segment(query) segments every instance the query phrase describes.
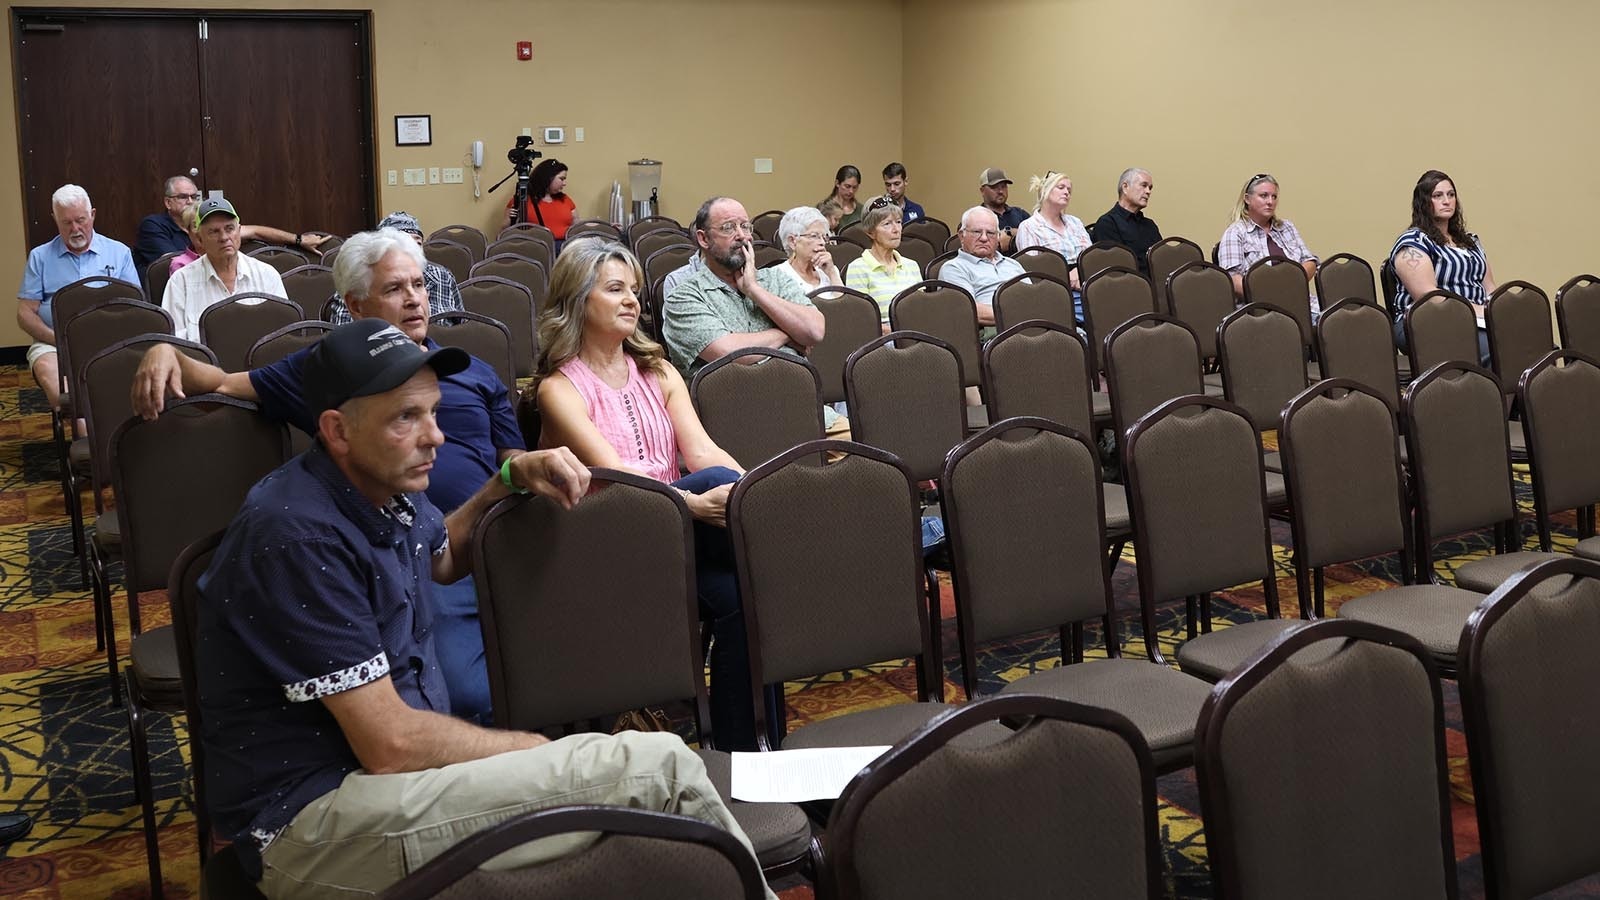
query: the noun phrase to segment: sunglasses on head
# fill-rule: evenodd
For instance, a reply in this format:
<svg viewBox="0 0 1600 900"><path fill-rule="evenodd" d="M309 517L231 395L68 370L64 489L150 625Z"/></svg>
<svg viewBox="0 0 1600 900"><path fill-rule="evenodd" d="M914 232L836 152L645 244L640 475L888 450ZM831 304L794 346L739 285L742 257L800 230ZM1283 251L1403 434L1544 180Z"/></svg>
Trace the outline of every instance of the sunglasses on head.
<svg viewBox="0 0 1600 900"><path fill-rule="evenodd" d="M868 211L873 211L893 205L893 201L886 197L877 197L868 206Z"/></svg>

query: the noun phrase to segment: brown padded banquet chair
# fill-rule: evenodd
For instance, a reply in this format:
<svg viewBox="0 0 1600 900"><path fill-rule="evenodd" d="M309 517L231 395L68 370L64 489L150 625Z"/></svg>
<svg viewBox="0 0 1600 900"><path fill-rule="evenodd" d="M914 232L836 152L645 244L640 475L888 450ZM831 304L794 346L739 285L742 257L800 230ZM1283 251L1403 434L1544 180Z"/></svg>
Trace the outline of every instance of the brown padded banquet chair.
<svg viewBox="0 0 1600 900"><path fill-rule="evenodd" d="M854 778L834 807L828 828L826 865L816 889L823 900L879 900L996 897L1096 897L1155 900L1165 894L1155 811L1155 789L1149 752L1125 718L1106 710L1044 697L1015 695L978 701L941 716L885 753ZM1025 721L1018 731L998 743L968 750L950 744L964 731L1000 719Z"/></svg>
<svg viewBox="0 0 1600 900"><path fill-rule="evenodd" d="M690 396L706 431L713 441L747 470L799 444L823 438L824 430L819 374L807 360L771 348L748 348L733 352L701 368L690 382Z"/></svg>
<svg viewBox="0 0 1600 900"><path fill-rule="evenodd" d="M1457 889L1441 689L1429 656L1412 638L1366 623L1327 619L1288 631L1213 689L1199 720L1197 766L1210 862L1218 896L1235 900L1348 900L1455 900ZM1337 847L1337 865L1328 865L1331 847Z"/></svg>

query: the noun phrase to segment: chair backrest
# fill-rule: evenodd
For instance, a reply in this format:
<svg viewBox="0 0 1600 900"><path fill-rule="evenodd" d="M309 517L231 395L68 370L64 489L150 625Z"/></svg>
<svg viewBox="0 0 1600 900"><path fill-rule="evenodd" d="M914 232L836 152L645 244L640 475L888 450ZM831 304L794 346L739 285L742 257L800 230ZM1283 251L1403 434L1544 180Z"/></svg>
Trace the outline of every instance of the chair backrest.
<svg viewBox="0 0 1600 900"><path fill-rule="evenodd" d="M1333 378L1319 382L1296 396L1284 410L1278 435L1291 510L1296 565L1307 570L1403 550L1409 560L1411 548L1406 486L1400 460L1395 411L1380 394L1351 379ZM1364 307L1382 314L1375 306Z"/></svg>
<svg viewBox="0 0 1600 900"><path fill-rule="evenodd" d="M531 811L474 833L385 890L381 900L559 900L570 897L616 900L656 895L667 885L674 895L719 900L760 900L766 895L765 882L755 856L731 833L699 819L659 811L613 806L566 806ZM574 838L580 833L601 833L580 851L546 862L513 869L483 869L481 865L504 853L545 838Z"/></svg>
<svg viewBox="0 0 1600 900"><path fill-rule="evenodd" d="M1123 323L1141 314L1156 312L1155 295L1148 280L1133 268L1110 266L1101 269L1083 281L1082 302L1084 318L1083 328L1087 335L1092 365L1097 373L1103 369L1103 362L1099 358L1104 337ZM1080 264L1080 278L1085 271Z"/></svg>
<svg viewBox="0 0 1600 900"><path fill-rule="evenodd" d="M155 303L159 304L163 298L165 287L170 279L170 262L180 254L177 250L163 255L152 262L147 266L144 273L145 297L152 299Z"/></svg>
<svg viewBox="0 0 1600 900"><path fill-rule="evenodd" d="M1124 435L1130 426L1159 405L1174 398L1203 392L1198 340L1186 325L1173 317L1147 312L1123 323L1106 336L1103 351L1116 435Z"/></svg>
<svg viewBox="0 0 1600 900"><path fill-rule="evenodd" d="M281 274L296 268L311 264L312 260L305 252L289 247L267 246L249 251L247 255L271 266Z"/></svg>
<svg viewBox="0 0 1600 900"><path fill-rule="evenodd" d="M330 249L320 252L320 264L330 269L334 267L338 255L343 242Z"/></svg>
<svg viewBox="0 0 1600 900"><path fill-rule="evenodd" d="M947 452L965 438L966 423L961 360L955 349L941 339L918 332L894 332L876 338L850 354L845 363L845 380L853 439L893 454L917 481L939 478Z"/></svg>
<svg viewBox="0 0 1600 900"><path fill-rule="evenodd" d="M832 241L827 248L837 268L842 272L846 271L851 263L860 257L866 248L860 244L847 239Z"/></svg>
<svg viewBox="0 0 1600 900"><path fill-rule="evenodd" d="M60 383L64 395L78 396L83 390L83 367L101 351L127 338L144 334L173 334L173 324L170 314L160 307L139 300L118 298L105 301L91 308L80 310L69 319L57 316L56 323ZM86 414L79 408L76 413L80 418Z"/></svg>
<svg viewBox="0 0 1600 900"><path fill-rule="evenodd" d="M811 347L807 355L821 378L821 400L827 403L843 401L846 396L844 377L845 360L855 351L881 334L879 309L875 300L863 292L840 287L814 289L808 296L825 318L824 338Z"/></svg>
<svg viewBox="0 0 1600 900"><path fill-rule="evenodd" d="M1178 236L1170 236L1151 246L1148 253L1150 279L1157 295L1158 311L1170 312L1170 302L1167 292L1168 277L1190 263L1204 262L1204 252L1200 246L1189 239Z"/></svg>
<svg viewBox="0 0 1600 900"><path fill-rule="evenodd" d="M669 246L682 245L693 247L695 242L686 234L674 228L657 228L649 231L637 237L634 244L635 255L642 260L647 258L656 251Z"/></svg>
<svg viewBox="0 0 1600 900"><path fill-rule="evenodd" d="M951 451L940 483L942 511L950 539L953 577L965 677L969 692L976 683L976 647L1001 638L1063 626L1110 613L1111 592L1105 558L1101 473L1097 448L1086 435L1040 418L1015 418L995 423ZM997 527L1002 522L1028 523L1026 528ZM1117 647L1115 638L1106 641L1108 647Z"/></svg>
<svg viewBox="0 0 1600 900"><path fill-rule="evenodd" d="M1190 395L1165 402L1129 428L1123 443L1123 462L1139 557L1137 569L1145 634L1157 634L1153 612L1157 603L1263 579L1269 616L1279 615L1259 436L1243 409L1212 397ZM1155 641L1145 641L1152 661L1165 662Z"/></svg>
<svg viewBox="0 0 1600 900"><path fill-rule="evenodd" d="M891 897L951 897L955 896L1159 898L1165 889L1155 811L1154 766L1145 740L1128 720L1115 712L1035 695L1011 695L981 700L942 715L899 743L855 777L834 806L827 831L829 849L820 881L840 900ZM998 719L1027 722L1005 740L975 748L945 746L969 729Z"/></svg>
<svg viewBox="0 0 1600 900"><path fill-rule="evenodd" d="M469 280L483 276L492 276L512 281L526 288L532 296L535 318L541 310L548 297L548 271L544 265L532 258L509 253L504 253L491 256L477 263L472 267Z"/></svg>
<svg viewBox="0 0 1600 900"><path fill-rule="evenodd" d="M1247 304L1262 303L1274 306L1289 314L1299 326L1300 340L1303 347L1310 348L1314 340L1309 281L1301 264L1283 257L1268 256L1252 264L1243 275L1244 299Z"/></svg>
<svg viewBox="0 0 1600 900"><path fill-rule="evenodd" d="M1027 272L1008 280L997 287L993 296L993 308L996 329L1002 331L1019 322L1030 320L1043 320L1069 327L1075 327L1072 295L1068 282L1055 276Z"/></svg>
<svg viewBox="0 0 1600 900"><path fill-rule="evenodd" d="M769 268L787 261L787 256L783 250L775 246L765 243L753 245L755 261L757 268Z"/></svg>
<svg viewBox="0 0 1600 900"><path fill-rule="evenodd" d="M1557 292L1555 306L1562 347L1600 358L1600 277L1584 274L1570 279Z"/></svg>
<svg viewBox="0 0 1600 900"><path fill-rule="evenodd" d="M585 236L600 236L610 240L621 241L621 233L614 225L602 219L592 218L586 218L573 223L567 230L565 241Z"/></svg>
<svg viewBox="0 0 1600 900"><path fill-rule="evenodd" d="M894 331L913 331L937 337L956 350L961 360L964 386L981 384L981 351L975 301L966 290L951 283L939 281L923 281L902 291L891 300L889 307L890 328Z"/></svg>
<svg viewBox="0 0 1600 900"><path fill-rule="evenodd" d="M658 215L652 215L636 220L627 230L627 234L630 244L636 248L640 241L647 235L658 232L684 234L683 226L677 220L670 217Z"/></svg>
<svg viewBox="0 0 1600 900"><path fill-rule="evenodd" d="M644 264L646 280L652 284L674 271L688 264L698 251L697 247L691 244L673 244L653 252Z"/></svg>
<svg viewBox="0 0 1600 900"><path fill-rule="evenodd" d="M498 502L475 526L475 571L494 718L499 727L535 729L692 697L699 733L704 739L709 722L701 666L691 519L680 496L669 485L631 473L593 468L591 483L602 486L569 511L538 495L518 495ZM567 686L573 672L591 664L596 647L603 645L617 664ZM620 545L629 549L619 557L613 550ZM545 689L562 682L562 691Z"/></svg>
<svg viewBox="0 0 1600 900"><path fill-rule="evenodd" d="M505 325L511 341L512 368L515 378L527 377L534 374L534 361L538 354L536 319L537 311L533 292L524 284L509 278L485 274L479 274L459 284L464 309L491 318Z"/></svg>
<svg viewBox="0 0 1600 900"><path fill-rule="evenodd" d="M56 330L60 331L81 312L115 299L146 301L146 297L139 286L119 279L91 276L63 286L52 297L52 315ZM73 384L68 380L71 369L70 351L58 335L58 353L62 354L59 369L62 380L63 393L67 393ZM160 306L160 297L156 297L153 305Z"/></svg>
<svg viewBox="0 0 1600 900"><path fill-rule="evenodd" d="M945 244L952 235L950 227L941 220L929 217L923 217L906 224L903 228L903 235L907 237L915 237L925 241L941 253Z"/></svg>
<svg viewBox="0 0 1600 900"><path fill-rule="evenodd" d="M1515 280L1500 285L1489 299L1484 315L1490 353L1491 367L1508 393L1514 392L1523 372L1545 355L1555 349L1550 299L1539 287L1525 281Z"/></svg>
<svg viewBox="0 0 1600 900"><path fill-rule="evenodd" d="M858 221L846 227L837 234L837 240L853 243L865 249L871 248L871 238L862 222Z"/></svg>
<svg viewBox="0 0 1600 900"><path fill-rule="evenodd" d="M157 343L170 343L178 352L215 366L216 356L204 345L174 337L167 333L147 333L120 339L98 352L85 363L80 379L82 405L74 410L87 420L93 474L97 487L109 485L112 479L110 454L111 438L118 427L134 415L130 393L134 375L145 353Z"/></svg>
<svg viewBox="0 0 1600 900"><path fill-rule="evenodd" d="M1402 313L1411 373L1415 377L1442 362L1465 362L1475 365L1479 363L1476 317L1472 306L1463 298L1446 290L1435 290L1411 302Z"/></svg>
<svg viewBox="0 0 1600 900"><path fill-rule="evenodd" d="M463 245L449 239L434 239L423 242L423 250L426 259L449 270L458 282L466 280L469 276L474 259L471 250Z"/></svg>
<svg viewBox="0 0 1600 900"><path fill-rule="evenodd" d="M299 304L289 299L258 292L245 292L230 296L209 306L201 312L198 323L200 341L216 353L219 366L229 372L247 371L249 351L261 337L284 326L304 319L304 312Z"/></svg>
<svg viewBox="0 0 1600 900"><path fill-rule="evenodd" d="M1499 386L1492 374L1470 363L1448 362L1435 366L1407 387L1402 396L1409 465L1414 480L1421 534L1430 540L1513 519L1515 513L1505 411Z"/></svg>
<svg viewBox="0 0 1600 900"><path fill-rule="evenodd" d="M302 320L281 327L260 338L250 349L246 361L248 370L269 365L319 341L334 327L330 324L319 320Z"/></svg>
<svg viewBox="0 0 1600 900"><path fill-rule="evenodd" d="M1274 305L1250 302L1229 315L1218 328L1218 342L1225 397L1245 410L1260 431L1275 430L1284 405L1307 386L1304 347L1299 341L1298 325L1293 318Z"/></svg>
<svg viewBox="0 0 1600 900"><path fill-rule="evenodd" d="M515 364L513 360L513 345L510 329L497 319L467 310L460 310L441 313L430 317L428 335L440 345L459 347L493 367L511 394L516 392Z"/></svg>
<svg viewBox="0 0 1600 900"><path fill-rule="evenodd" d="M512 254L530 259L538 263L548 271L553 262L553 239L548 242L532 235L515 233L503 236L487 246L484 259L506 254Z"/></svg>
<svg viewBox="0 0 1600 900"><path fill-rule="evenodd" d="M960 249L960 234L952 234L944 243L943 250L948 253L952 253Z"/></svg>
<svg viewBox="0 0 1600 900"><path fill-rule="evenodd" d="M1398 410L1400 398L1392 324L1386 313L1373 302L1351 296L1324 308L1317 325L1317 353L1323 377L1349 378L1376 392L1394 409Z"/></svg>
<svg viewBox="0 0 1600 900"><path fill-rule="evenodd" d="M1084 341L1074 327L1039 321L1023 321L1005 330L984 344L982 361L986 403L990 422L1021 416L1034 416L1050 420L1084 434L1093 433L1091 393L1093 382Z"/></svg>
<svg viewBox="0 0 1600 900"><path fill-rule="evenodd" d="M1069 280L1071 267L1061 253L1053 249L1041 246L1022 248L1014 257L1024 270L1031 273L1051 275L1065 282Z"/></svg>
<svg viewBox="0 0 1600 900"><path fill-rule="evenodd" d="M482 231L470 225L454 224L438 228L428 236L428 240L450 240L467 248L472 255L474 262L486 258L488 242Z"/></svg>
<svg viewBox="0 0 1600 900"><path fill-rule="evenodd" d="M750 348L736 351L701 368L694 376L689 391L704 428L713 441L747 470L803 442L822 439L824 427L820 393L821 379L815 367L807 360L769 348Z"/></svg>
<svg viewBox="0 0 1600 900"><path fill-rule="evenodd" d="M1210 861L1220 896L1249 900L1290 897L1455 898L1457 891L1442 699L1433 662L1416 639L1366 622L1326 618L1280 636L1213 689L1201 711L1196 731L1197 763ZM1329 846L1339 846L1340 866L1326 866Z"/></svg>
<svg viewBox="0 0 1600 900"><path fill-rule="evenodd" d="M322 231L310 231L305 233L320 236L324 238L315 252L317 259L313 260L331 268L331 264L322 260L327 254L338 249L345 242L345 237Z"/></svg>
<svg viewBox="0 0 1600 900"><path fill-rule="evenodd" d="M897 250L906 258L916 262L919 270L925 272L927 267L942 251L927 241L917 237L908 236L903 238Z"/></svg>
<svg viewBox="0 0 1600 900"><path fill-rule="evenodd" d="M784 214L783 210L772 209L758 214L751 219L756 238L776 245L778 229Z"/></svg>
<svg viewBox="0 0 1600 900"><path fill-rule="evenodd" d="M1107 268L1117 267L1137 271L1138 263L1135 254L1124 245L1111 241L1097 241L1082 251L1077 261L1080 284L1086 284L1089 279Z"/></svg>
<svg viewBox="0 0 1600 900"><path fill-rule="evenodd" d="M938 279L939 273L946 262L955 258L959 251L946 251L936 256L922 267L924 278L931 280Z"/></svg>
<svg viewBox="0 0 1600 900"><path fill-rule="evenodd" d="M230 524L253 485L289 459L288 435L284 423L261 416L254 403L217 394L206 394L171 402L153 422L130 416L115 429L110 441L110 456L122 542L122 558L131 592L165 588L174 560L193 542Z"/></svg>
<svg viewBox="0 0 1600 900"><path fill-rule="evenodd" d="M187 716L186 729L190 754L191 787L195 806L194 811L200 846L210 851L212 831L206 797L206 767L203 735L204 731L195 659L200 597L198 589L198 579L210 566L214 553L224 534L222 529L193 542L181 552L172 565L167 584L171 623Z"/></svg>
<svg viewBox="0 0 1600 900"><path fill-rule="evenodd" d="M1519 390L1536 513L1543 543L1548 551L1549 517L1556 511L1584 508L1600 501L1600 468L1593 464L1600 456L1600 425L1594 413L1600 409L1600 360L1576 351L1553 351L1528 368L1522 377Z"/></svg>
<svg viewBox="0 0 1600 900"><path fill-rule="evenodd" d="M1592 650L1600 634L1600 564L1576 557L1559 557L1520 571L1497 588L1470 617L1459 641L1460 691L1488 897L1534 897L1600 871L1600 846L1586 830L1581 813L1600 800L1600 786L1590 777L1600 745L1600 719L1586 713L1600 685L1600 659Z"/></svg>
<svg viewBox="0 0 1600 900"><path fill-rule="evenodd" d="M940 664L925 623L919 499L911 475L892 454L854 442L818 441L805 443L749 471L735 485L727 503L728 529L733 542L754 684L769 684L857 667L875 661L919 657L924 672L938 672ZM766 743L766 713L760 700L755 703L757 743ZM829 572L830 589L819 593L814 579L820 566ZM810 460L824 453L839 455L838 461L817 467ZM942 680L932 679L935 695L942 695Z"/></svg>
<svg viewBox="0 0 1600 900"><path fill-rule="evenodd" d="M1342 300L1353 298L1363 300L1381 308L1381 301L1375 282L1373 270L1370 264L1360 257L1349 253L1338 253L1320 261L1315 278L1316 291L1321 307L1325 311Z"/></svg>
<svg viewBox="0 0 1600 900"><path fill-rule="evenodd" d="M326 301L335 294L332 269L323 265L311 264L294 268L282 273L281 278L287 298L299 304L303 311L318 311Z"/></svg>
<svg viewBox="0 0 1600 900"><path fill-rule="evenodd" d="M1198 339L1202 358L1212 359L1217 356L1216 331L1223 319L1238 306L1233 290L1231 278L1227 271L1212 263L1200 261L1184 265L1167 277L1168 313L1189 326Z"/></svg>
<svg viewBox="0 0 1600 900"><path fill-rule="evenodd" d="M555 240L553 233L546 227L535 222L520 222L502 229L496 236L496 241L515 236L522 236L534 238L550 248L553 256ZM485 255L492 255L487 250Z"/></svg>

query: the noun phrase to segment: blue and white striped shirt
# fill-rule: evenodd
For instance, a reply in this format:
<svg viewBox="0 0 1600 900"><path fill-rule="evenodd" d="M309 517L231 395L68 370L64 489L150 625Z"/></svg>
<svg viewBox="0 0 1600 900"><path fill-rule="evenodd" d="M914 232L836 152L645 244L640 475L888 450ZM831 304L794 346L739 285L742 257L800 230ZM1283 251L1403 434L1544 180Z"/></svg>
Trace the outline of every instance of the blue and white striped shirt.
<svg viewBox="0 0 1600 900"><path fill-rule="evenodd" d="M1486 257L1477 235L1470 235L1474 244L1469 247L1439 245L1418 228L1410 228L1397 239L1390 256L1391 261L1404 249L1413 248L1425 253L1432 260L1437 288L1450 291L1477 305L1486 304L1488 299L1484 284L1487 273ZM1412 299L1404 285L1397 280L1395 310L1405 310Z"/></svg>

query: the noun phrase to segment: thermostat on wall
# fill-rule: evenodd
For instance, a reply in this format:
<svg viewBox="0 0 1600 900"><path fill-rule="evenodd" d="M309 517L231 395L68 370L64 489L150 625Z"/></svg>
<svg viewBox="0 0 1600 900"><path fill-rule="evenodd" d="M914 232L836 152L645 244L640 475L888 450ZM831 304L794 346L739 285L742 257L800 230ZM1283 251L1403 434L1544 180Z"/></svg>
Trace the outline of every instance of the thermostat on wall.
<svg viewBox="0 0 1600 900"><path fill-rule="evenodd" d="M565 137L565 132L564 127L556 126L546 126L543 130L543 142L547 144L559 144L564 143Z"/></svg>

